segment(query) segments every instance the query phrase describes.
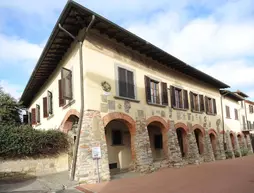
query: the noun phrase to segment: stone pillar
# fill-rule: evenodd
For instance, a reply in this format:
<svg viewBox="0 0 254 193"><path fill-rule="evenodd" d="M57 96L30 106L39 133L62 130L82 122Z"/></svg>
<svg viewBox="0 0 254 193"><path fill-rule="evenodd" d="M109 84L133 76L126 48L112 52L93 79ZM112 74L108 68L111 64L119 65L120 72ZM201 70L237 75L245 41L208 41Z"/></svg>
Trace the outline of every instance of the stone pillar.
<svg viewBox="0 0 254 193"><path fill-rule="evenodd" d="M234 147L235 145L234 150L235 158L238 153L239 156L237 157L239 157L243 156L241 155L241 151L240 147L239 142L236 135L234 135Z"/></svg>
<svg viewBox="0 0 254 193"><path fill-rule="evenodd" d="M200 158L198 150L198 147L196 141L194 132L192 131L193 132L188 132L187 136L188 144L188 149L187 160L189 164L200 164ZM188 128L192 128L192 127L190 123L188 123Z"/></svg>
<svg viewBox="0 0 254 193"><path fill-rule="evenodd" d="M217 139L216 147L215 158L217 160L225 160L226 158L224 147L223 140L223 134L218 134Z"/></svg>
<svg viewBox="0 0 254 193"><path fill-rule="evenodd" d="M206 162L210 162L215 161L215 159L212 147L211 141L209 135L207 131L205 131L204 142L204 155L203 155L205 163Z"/></svg>
<svg viewBox="0 0 254 193"><path fill-rule="evenodd" d="M227 160L229 158L235 158L234 151L233 149L231 140L229 131L228 130L225 134L226 148L226 156Z"/></svg>
<svg viewBox="0 0 254 193"><path fill-rule="evenodd" d="M144 118L136 118L136 131L135 142L136 157L135 170L140 172L143 173L147 173L153 170L153 161L152 152L150 146L150 142L147 128L146 123L146 119Z"/></svg>
<svg viewBox="0 0 254 193"><path fill-rule="evenodd" d="M177 137L176 131L174 127L174 121L170 121L170 127L168 133L168 139L169 157L169 161L170 165L177 168L182 166L183 165L183 161L181 153L180 148Z"/></svg>
<svg viewBox="0 0 254 193"><path fill-rule="evenodd" d="M253 152L252 144L251 141L249 133L247 136L246 134L246 141L248 150L248 154L252 154Z"/></svg>
<svg viewBox="0 0 254 193"><path fill-rule="evenodd" d="M92 160L92 152L91 154L92 147L99 146L101 147L101 152L102 156L99 162L100 181L106 181L110 180L109 166L108 159L108 155L104 128L100 113L99 111L88 110L84 112L81 132L80 133L80 140L78 150L77 161L76 165L75 180L80 181L84 181L87 183L97 183L97 173L96 160Z"/></svg>

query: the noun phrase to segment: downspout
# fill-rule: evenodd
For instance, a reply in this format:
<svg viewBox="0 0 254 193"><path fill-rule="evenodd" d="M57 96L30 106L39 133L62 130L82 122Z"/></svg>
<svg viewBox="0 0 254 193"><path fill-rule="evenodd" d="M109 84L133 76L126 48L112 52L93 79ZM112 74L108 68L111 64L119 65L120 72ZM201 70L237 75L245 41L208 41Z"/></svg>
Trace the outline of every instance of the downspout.
<svg viewBox="0 0 254 193"><path fill-rule="evenodd" d="M228 93L229 92L225 92L227 93L221 94L221 106L222 120L223 135L223 144L224 150L226 150L225 135L225 127L224 119L224 115L223 111L224 113L223 108L224 110L223 105L222 98L226 96Z"/></svg>
<svg viewBox="0 0 254 193"><path fill-rule="evenodd" d="M78 38L79 48L79 54L80 72L80 89L81 103L80 112L80 116L78 124L78 129L77 136L74 147L73 161L72 163L70 180L74 180L76 166L78 149L79 142L80 138L80 134L82 126L82 122L84 110L84 87L83 68L83 53L82 49L83 41L85 40L89 30L93 24L95 20L95 16L93 15L92 14L92 18L89 24L84 33L83 38L82 36L79 40ZM73 39L75 40L78 37L73 36L72 34L62 27L60 23L59 23L58 27Z"/></svg>

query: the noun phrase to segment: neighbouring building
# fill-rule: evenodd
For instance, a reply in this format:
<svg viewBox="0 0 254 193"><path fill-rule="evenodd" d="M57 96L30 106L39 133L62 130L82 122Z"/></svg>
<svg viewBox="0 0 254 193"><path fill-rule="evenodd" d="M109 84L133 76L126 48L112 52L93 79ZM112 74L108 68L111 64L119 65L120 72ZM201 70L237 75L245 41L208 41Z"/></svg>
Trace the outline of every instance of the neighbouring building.
<svg viewBox="0 0 254 193"><path fill-rule="evenodd" d="M223 99L224 104L230 108L227 112L232 113L232 119L224 122L221 90L230 87L224 83L190 66L160 49L91 11L72 1L68 1L60 17L57 22L27 85L21 98L29 113L29 121L35 129L58 129L69 134L77 148L77 154L70 158L70 168L76 179L92 183L97 182L97 173L96 162L92 157L92 147L101 147L101 156L99 163L100 176L102 180L109 180L111 175L120 172L132 170L140 172L150 172L163 167L180 167L186 164L197 164L226 158L223 145L224 133L231 132L235 135L249 136L249 133L243 133L240 128L241 117L235 109L239 110L239 103L243 98L231 92ZM240 151L239 143L235 137L234 142L239 145L234 149ZM226 147L234 153L232 144ZM243 138L245 145L250 138Z"/></svg>

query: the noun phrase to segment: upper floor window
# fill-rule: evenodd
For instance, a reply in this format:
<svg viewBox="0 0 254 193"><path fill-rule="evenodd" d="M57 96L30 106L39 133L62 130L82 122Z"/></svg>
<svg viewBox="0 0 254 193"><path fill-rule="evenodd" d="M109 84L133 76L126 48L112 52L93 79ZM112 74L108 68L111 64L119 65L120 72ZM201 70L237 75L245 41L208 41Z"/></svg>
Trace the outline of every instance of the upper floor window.
<svg viewBox="0 0 254 193"><path fill-rule="evenodd" d="M48 116L53 114L53 106L52 108L53 101L53 97L52 92L48 91L47 93L47 97L44 97L43 100L43 116L44 118L48 117Z"/></svg>
<svg viewBox="0 0 254 193"><path fill-rule="evenodd" d="M65 105L66 103L66 98L67 100L71 100L73 99L72 82L72 71L68 69L64 68L62 68L61 71L61 78L58 82L59 90L59 105L60 107Z"/></svg>
<svg viewBox="0 0 254 193"><path fill-rule="evenodd" d="M206 108L206 112L207 114L211 114L213 115L217 114L216 101L215 99L211 98L206 96L205 99Z"/></svg>
<svg viewBox="0 0 254 193"><path fill-rule="evenodd" d="M249 105L249 112L252 113L253 113L253 106L251 105Z"/></svg>
<svg viewBox="0 0 254 193"><path fill-rule="evenodd" d="M167 83L157 81L157 80L152 79L147 76L145 76L145 81L146 99L148 104L153 104L168 105L168 98Z"/></svg>
<svg viewBox="0 0 254 193"><path fill-rule="evenodd" d="M238 110L237 109L233 109L235 110L235 120L236 120L240 119L238 117Z"/></svg>
<svg viewBox="0 0 254 193"><path fill-rule="evenodd" d="M230 118L230 110L229 106L226 106L226 118Z"/></svg>
<svg viewBox="0 0 254 193"><path fill-rule="evenodd" d="M184 109L188 109L189 107L188 101L188 97L187 90L181 89L182 88L177 88L173 86L170 87L171 97L171 104L173 108Z"/></svg>
<svg viewBox="0 0 254 193"><path fill-rule="evenodd" d="M40 105L37 104L36 107L36 123L40 123Z"/></svg>
<svg viewBox="0 0 254 193"><path fill-rule="evenodd" d="M117 72L118 70L118 95L122 97L130 98L131 99L135 99L135 91L134 76L134 72L123 68L122 67L118 67Z"/></svg>
<svg viewBox="0 0 254 193"><path fill-rule="evenodd" d="M191 110L197 112L203 112L204 110L204 99L203 95L199 95L195 93L191 92L190 93L190 98Z"/></svg>
<svg viewBox="0 0 254 193"><path fill-rule="evenodd" d="M239 102L241 103L241 107L242 109L244 105L244 101Z"/></svg>

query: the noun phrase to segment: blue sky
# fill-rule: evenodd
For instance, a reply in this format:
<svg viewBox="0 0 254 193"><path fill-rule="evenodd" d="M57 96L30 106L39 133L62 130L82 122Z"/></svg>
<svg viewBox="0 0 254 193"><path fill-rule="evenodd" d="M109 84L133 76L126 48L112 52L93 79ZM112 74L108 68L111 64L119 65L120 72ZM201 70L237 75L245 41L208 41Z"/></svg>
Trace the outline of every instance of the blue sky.
<svg viewBox="0 0 254 193"><path fill-rule="evenodd" d="M232 90L240 89L245 92L254 100L254 0L179 0L175 1L171 0L130 0L126 1L116 0L99 1L91 0L77 0L77 2L87 7L133 32L152 43L189 64L201 70L230 85ZM8 92L16 98L20 97L35 65L56 21L66 2L65 0L46 0L42 1L22 0L0 0L0 85Z"/></svg>

